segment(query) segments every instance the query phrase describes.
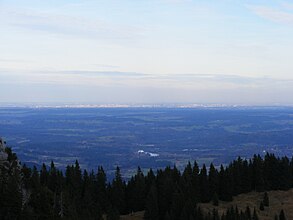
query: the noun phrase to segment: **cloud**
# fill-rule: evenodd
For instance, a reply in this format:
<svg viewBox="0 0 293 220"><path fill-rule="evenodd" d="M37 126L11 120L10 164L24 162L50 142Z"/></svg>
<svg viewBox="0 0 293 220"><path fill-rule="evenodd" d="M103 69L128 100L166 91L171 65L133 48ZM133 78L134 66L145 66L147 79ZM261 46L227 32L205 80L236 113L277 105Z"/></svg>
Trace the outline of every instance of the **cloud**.
<svg viewBox="0 0 293 220"><path fill-rule="evenodd" d="M143 76L147 76L150 74L139 73L133 72L129 72L111 71L94 71L76 70L70 70L66 71L57 71L54 73L63 74L72 74L87 75L98 76L115 77L130 77Z"/></svg>
<svg viewBox="0 0 293 220"><path fill-rule="evenodd" d="M293 10L293 4L292 3L284 2L283 4L282 2L282 7L285 9L289 10Z"/></svg>
<svg viewBox="0 0 293 220"><path fill-rule="evenodd" d="M257 15L261 17L269 20L274 22L286 24L293 25L293 12L284 11L286 10L284 9L278 9L265 6L248 6L249 9ZM287 5L287 9L289 6L290 5Z"/></svg>
<svg viewBox="0 0 293 220"><path fill-rule="evenodd" d="M293 79L279 79L268 77L252 77L235 75L219 74L164 74L166 75L158 74L151 74L132 72L106 71L71 70L54 70L50 71L38 70L10 70L0 69L0 81L7 83L32 83L36 84L41 83L41 84L76 85L76 86L91 85L127 86L137 87L141 86L156 87L196 88L201 89L209 88L226 87L263 87L275 85L292 86Z"/></svg>
<svg viewBox="0 0 293 220"><path fill-rule="evenodd" d="M91 64L91 66L102 68L113 69L119 68L120 67L116 65L102 64Z"/></svg>
<svg viewBox="0 0 293 220"><path fill-rule="evenodd" d="M169 3L181 3L192 2L192 0L161 0L162 2Z"/></svg>
<svg viewBox="0 0 293 220"><path fill-rule="evenodd" d="M293 100L288 99L288 95L293 92L293 79L279 79L268 77L250 77L234 75L218 74L174 74L164 75L127 72L87 71L80 70L64 71L38 71L0 70L0 101L11 102L66 102L85 103L89 102L98 103L180 103L216 103L269 104L278 103L293 104Z"/></svg>
<svg viewBox="0 0 293 220"><path fill-rule="evenodd" d="M32 61L25 60L19 59L12 59L0 58L0 63L31 63Z"/></svg>
<svg viewBox="0 0 293 220"><path fill-rule="evenodd" d="M62 14L58 14L42 12L37 12L33 10L12 10L14 11L1 9L0 12L0 19L4 22L10 26L25 29L31 31L35 31L48 33L53 34L92 38L95 39L104 39L127 40L131 40L135 39L142 34L142 28L137 27L129 25L125 25L109 23L105 21L84 18L79 16L70 16Z"/></svg>

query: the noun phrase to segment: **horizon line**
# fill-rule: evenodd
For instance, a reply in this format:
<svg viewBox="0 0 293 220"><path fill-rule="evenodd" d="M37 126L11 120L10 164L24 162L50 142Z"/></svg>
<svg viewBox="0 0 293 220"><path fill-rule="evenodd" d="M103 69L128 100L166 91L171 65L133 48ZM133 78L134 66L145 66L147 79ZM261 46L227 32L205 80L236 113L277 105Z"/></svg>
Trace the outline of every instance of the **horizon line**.
<svg viewBox="0 0 293 220"><path fill-rule="evenodd" d="M0 102L0 108L37 108L35 109L44 108L293 108L293 104L282 104L278 103L272 104L242 104L212 103L87 103L65 102L20 102L14 103Z"/></svg>

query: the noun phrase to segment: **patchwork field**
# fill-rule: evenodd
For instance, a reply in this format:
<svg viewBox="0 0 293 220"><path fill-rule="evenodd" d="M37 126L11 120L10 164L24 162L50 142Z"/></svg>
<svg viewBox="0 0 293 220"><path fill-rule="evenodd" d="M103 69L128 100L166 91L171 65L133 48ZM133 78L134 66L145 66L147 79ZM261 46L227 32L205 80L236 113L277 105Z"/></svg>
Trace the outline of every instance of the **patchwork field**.
<svg viewBox="0 0 293 220"><path fill-rule="evenodd" d="M226 164L238 156L249 159L254 153L264 154L268 151L275 154L291 156L293 152L293 108L209 108L205 109L157 108L8 108L0 108L0 136L4 137L23 162L29 165L35 165L40 166L43 162L48 164L53 160L58 167L62 168L78 159L82 167L88 169L96 169L101 164L109 174L113 173L116 166L120 166L124 177L132 175L139 165L144 171L151 167L155 169L176 164L180 169L189 161L197 160L200 164L213 162L215 165Z"/></svg>

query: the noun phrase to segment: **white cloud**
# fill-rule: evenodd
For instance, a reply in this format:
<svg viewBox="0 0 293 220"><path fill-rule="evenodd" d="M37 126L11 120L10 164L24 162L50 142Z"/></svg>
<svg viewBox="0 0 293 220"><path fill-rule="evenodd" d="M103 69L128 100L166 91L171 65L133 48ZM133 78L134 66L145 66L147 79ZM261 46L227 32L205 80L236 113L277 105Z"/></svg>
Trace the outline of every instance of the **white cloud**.
<svg viewBox="0 0 293 220"><path fill-rule="evenodd" d="M181 3L192 2L192 0L160 0L167 3Z"/></svg>
<svg viewBox="0 0 293 220"><path fill-rule="evenodd" d="M293 13L285 11L285 10L273 8L265 6L248 6L249 9L253 11L256 15L274 22L282 23L286 24L293 25Z"/></svg>
<svg viewBox="0 0 293 220"><path fill-rule="evenodd" d="M41 83L50 84L86 86L87 85L104 85L108 86L112 85L140 87L138 86L161 87L192 88L202 89L219 87L222 88L227 87L231 88L242 87L261 87L271 85L284 85L293 84L293 79L286 79L266 77L252 77L235 75L219 74L170 74L166 75L158 74L150 74L131 72L107 71L95 71L79 70L63 71L54 70L50 71L38 70L10 70L0 69L0 78L2 82L6 81L8 83L35 83L33 84Z"/></svg>
<svg viewBox="0 0 293 220"><path fill-rule="evenodd" d="M75 70L71 71L14 71L0 70L0 102L63 102L86 103L175 103L207 103L238 104L247 104L268 105L276 103L287 104L293 104L293 100L287 97L292 93L293 83L293 79L280 79L265 77L246 77L234 75L230 75L212 74L208 75L200 74L181 74L167 75L145 74L126 72L107 72Z"/></svg>
<svg viewBox="0 0 293 220"><path fill-rule="evenodd" d="M285 9L289 10L293 10L293 4L292 3L284 2L283 4L282 2L282 7Z"/></svg>
<svg viewBox="0 0 293 220"><path fill-rule="evenodd" d="M135 26L127 25L115 24L104 21L97 20L84 18L79 16L70 16L62 14L58 14L43 12L39 12L32 10L6 10L2 9L0 12L0 23L8 25L11 27L21 28L30 31L35 31L53 34L70 35L70 36L91 38L98 39L130 40L137 39L137 37L142 35L143 29Z"/></svg>

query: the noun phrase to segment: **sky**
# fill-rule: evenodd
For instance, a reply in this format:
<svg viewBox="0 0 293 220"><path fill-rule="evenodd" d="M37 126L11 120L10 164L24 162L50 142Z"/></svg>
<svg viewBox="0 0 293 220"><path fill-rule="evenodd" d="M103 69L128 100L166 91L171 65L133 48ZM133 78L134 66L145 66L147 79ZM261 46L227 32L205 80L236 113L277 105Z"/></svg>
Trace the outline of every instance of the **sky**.
<svg viewBox="0 0 293 220"><path fill-rule="evenodd" d="M293 1L265 0L56 0L0 0L0 103L80 103L103 104L164 104L173 103L226 104L257 105L293 105Z"/></svg>

